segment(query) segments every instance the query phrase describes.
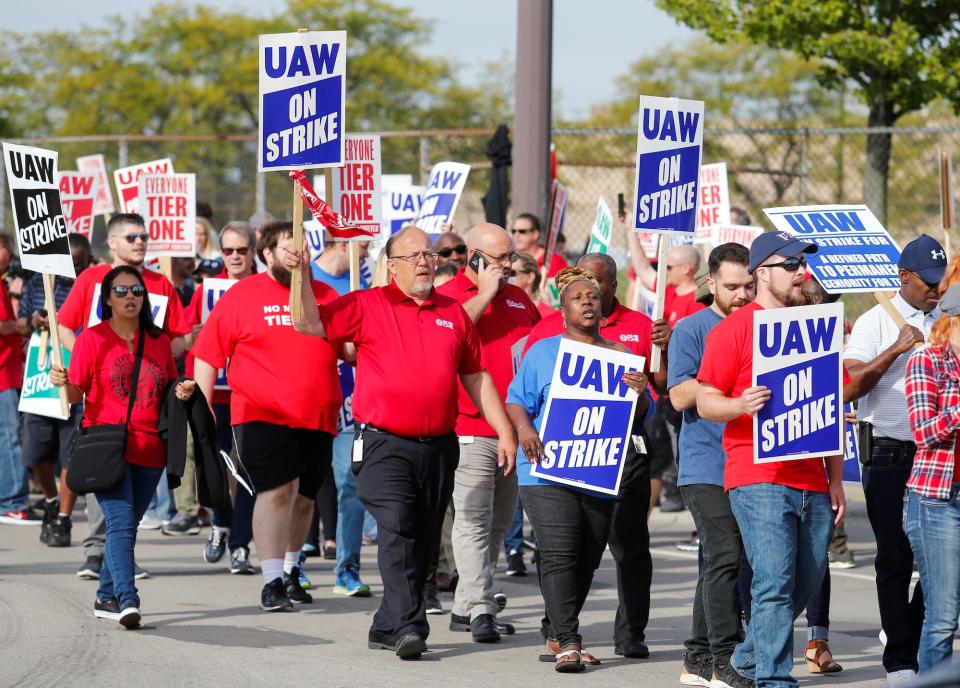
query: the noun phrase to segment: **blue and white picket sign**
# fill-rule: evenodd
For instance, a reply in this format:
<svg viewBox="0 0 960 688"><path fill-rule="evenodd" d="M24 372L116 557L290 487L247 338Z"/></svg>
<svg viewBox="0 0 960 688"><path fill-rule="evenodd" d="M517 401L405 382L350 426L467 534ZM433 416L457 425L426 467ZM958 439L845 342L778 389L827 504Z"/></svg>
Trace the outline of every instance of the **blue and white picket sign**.
<svg viewBox="0 0 960 688"><path fill-rule="evenodd" d="M424 187L415 185L410 182L395 182L389 177L398 177L402 175L383 175L383 186L382 213L386 229L384 233L392 235L407 225L413 224L421 208Z"/></svg>
<svg viewBox="0 0 960 688"><path fill-rule="evenodd" d="M237 280L218 278L205 278L202 283L201 323L206 323L213 308L227 291L239 281ZM226 369L218 369L214 389L221 390L229 390L229 385Z"/></svg>
<svg viewBox="0 0 960 688"><path fill-rule="evenodd" d="M699 200L700 168L703 137L704 102L642 95L639 102L637 158L633 223L634 229L641 232L682 233L694 236L697 223L697 208Z"/></svg>
<svg viewBox="0 0 960 688"><path fill-rule="evenodd" d="M338 374L343 401L338 416L337 430L338 434L353 428L355 420L352 414L352 398L355 386L355 378L353 366L343 361L338 361Z"/></svg>
<svg viewBox="0 0 960 688"><path fill-rule="evenodd" d="M803 240L817 244L818 252L807 257L813 275L829 294L878 292L900 290L897 264L900 256L900 250L885 228L865 205L821 205L763 209L775 228Z"/></svg>
<svg viewBox="0 0 960 688"><path fill-rule="evenodd" d="M754 314L753 385L769 387L772 397L754 417L754 462L759 463L842 455L844 451L844 425L842 415L842 369L841 362L844 318L843 303L758 310Z"/></svg>
<svg viewBox="0 0 960 688"><path fill-rule="evenodd" d="M259 35L259 95L260 109L258 151L258 170L262 171L341 166L343 160L347 41L346 31L308 32Z"/></svg>
<svg viewBox="0 0 960 688"><path fill-rule="evenodd" d="M547 480L610 495L618 493L638 395L621 380L624 373L643 370L645 358L625 353L561 338L540 434L546 456L539 463L531 466L531 475Z"/></svg>
<svg viewBox="0 0 960 688"><path fill-rule="evenodd" d="M859 456L859 443L855 424L845 422L843 475L842 478L843 482L861 484L861 476ZM843 406L845 414L853 412L853 407L852 403L848 403Z"/></svg>
<svg viewBox="0 0 960 688"><path fill-rule="evenodd" d="M438 163L432 168L425 186L421 207L417 215L415 224L427 233L443 233L443 224L452 223L455 211L465 186L470 169L468 164L447 161Z"/></svg>

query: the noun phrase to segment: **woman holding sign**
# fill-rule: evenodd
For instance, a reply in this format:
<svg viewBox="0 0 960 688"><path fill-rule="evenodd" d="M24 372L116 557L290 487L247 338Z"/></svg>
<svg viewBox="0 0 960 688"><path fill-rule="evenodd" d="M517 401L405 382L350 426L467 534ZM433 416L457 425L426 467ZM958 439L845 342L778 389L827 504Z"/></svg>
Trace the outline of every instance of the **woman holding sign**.
<svg viewBox="0 0 960 688"><path fill-rule="evenodd" d="M582 650L578 618L606 546L615 496L543 480L531 474L531 468L546 456L539 435L562 339L624 352L625 346L600 337L601 307L598 283L591 273L583 269L567 267L558 273L556 279L566 334L538 341L528 351L508 392L506 409L517 432L522 453L518 452L517 469L522 501L536 533L540 551L539 574L546 610L541 630L558 672L582 672L586 664L599 664L598 660ZM633 420L634 432L638 434L652 405L646 392L647 380L641 372L625 372L622 377L624 383L640 395Z"/></svg>
<svg viewBox="0 0 960 688"><path fill-rule="evenodd" d="M137 527L153 495L166 465L166 443L159 438L158 423L167 385L178 378L170 341L152 321L146 285L139 271L131 266L118 266L107 272L101 287L103 322L84 330L74 344L69 371L56 365L50 372L53 385L66 388L71 403L85 402L83 428L116 424L125 424L124 474L116 485L95 493L106 520L105 555L94 609L96 617L116 620L127 629L139 627L141 621L140 602L134 580L134 549ZM177 383L176 396L183 403L192 397L196 383L188 379Z"/></svg>

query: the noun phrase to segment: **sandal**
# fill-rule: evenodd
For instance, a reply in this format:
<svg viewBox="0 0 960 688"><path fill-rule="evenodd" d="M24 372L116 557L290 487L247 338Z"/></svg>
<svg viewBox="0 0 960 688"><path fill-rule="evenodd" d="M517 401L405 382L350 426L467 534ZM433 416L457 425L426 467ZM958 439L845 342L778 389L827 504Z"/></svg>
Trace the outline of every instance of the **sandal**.
<svg viewBox="0 0 960 688"><path fill-rule="evenodd" d="M810 640L807 644L805 652L805 658L809 671L814 674L821 674L836 673L842 671L843 667L834 660L827 641L819 639L817 640ZM813 656L810 655L812 650Z"/></svg>
<svg viewBox="0 0 960 688"><path fill-rule="evenodd" d="M581 657L584 664L590 666L594 666L601 665L601 661L590 653L581 650Z"/></svg>
<svg viewBox="0 0 960 688"><path fill-rule="evenodd" d="M558 653L555 657L555 671L563 673L575 673L585 671L585 666L582 661L582 656L579 649L571 649Z"/></svg>

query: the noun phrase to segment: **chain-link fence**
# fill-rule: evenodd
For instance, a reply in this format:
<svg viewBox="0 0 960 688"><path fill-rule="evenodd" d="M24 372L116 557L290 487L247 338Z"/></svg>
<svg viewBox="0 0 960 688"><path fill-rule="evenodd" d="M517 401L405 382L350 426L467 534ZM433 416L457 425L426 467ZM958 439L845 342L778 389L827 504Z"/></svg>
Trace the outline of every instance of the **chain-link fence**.
<svg viewBox="0 0 960 688"><path fill-rule="evenodd" d="M744 209L754 224L763 224L762 207L823 203L859 203L864 201L863 177L866 155L867 128L809 128L801 129L708 129L705 133L704 163L726 161L732 205ZM74 169L77 156L103 152L110 173L118 167L170 156L176 170L197 172L198 197L212 204L217 224L250 217L257 209L266 209L277 217L290 217L290 183L282 173L257 174L254 136L86 136L22 140L27 144L53 148L60 153L60 169ZM636 132L633 128L614 129L554 129L553 138L557 152L559 179L571 190L564 230L568 254L582 252L593 220L597 198L602 195L614 209L618 192L625 195L629 207L634 179ZM951 152L960 138L960 126L943 128L893 128L886 224L893 235L903 242L923 230L940 238L938 148ZM486 191L490 164L484 155L491 130L464 130L383 132L383 173L408 173L421 182L433 163L444 160L467 162L473 168L456 217L455 228L462 230L483 219L482 198ZM5 187L0 195L0 223L11 228L9 197ZM103 224L98 221L94 242L102 243ZM623 250L623 237L614 236L614 249Z"/></svg>

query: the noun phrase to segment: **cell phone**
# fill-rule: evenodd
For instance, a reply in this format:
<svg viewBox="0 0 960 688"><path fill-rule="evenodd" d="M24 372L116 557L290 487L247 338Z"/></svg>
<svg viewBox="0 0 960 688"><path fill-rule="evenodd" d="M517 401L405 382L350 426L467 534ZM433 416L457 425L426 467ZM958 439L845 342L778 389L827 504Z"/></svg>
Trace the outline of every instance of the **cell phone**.
<svg viewBox="0 0 960 688"><path fill-rule="evenodd" d="M468 265L477 275L486 264L480 252L475 250L468 261Z"/></svg>
<svg viewBox="0 0 960 688"><path fill-rule="evenodd" d="M623 193L618 193L617 197L618 209L618 218L624 218L625 214L625 199Z"/></svg>

